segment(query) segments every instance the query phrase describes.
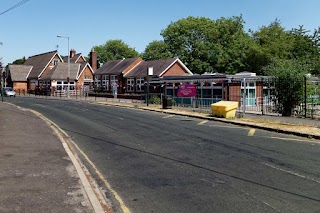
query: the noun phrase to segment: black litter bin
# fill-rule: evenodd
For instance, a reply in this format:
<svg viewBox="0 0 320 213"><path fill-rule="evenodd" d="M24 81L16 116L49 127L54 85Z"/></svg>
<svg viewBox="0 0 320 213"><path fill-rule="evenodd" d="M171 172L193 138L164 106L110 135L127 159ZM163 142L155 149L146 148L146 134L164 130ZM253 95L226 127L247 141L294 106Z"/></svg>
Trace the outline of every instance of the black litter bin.
<svg viewBox="0 0 320 213"><path fill-rule="evenodd" d="M163 109L172 109L172 98L164 98L163 101Z"/></svg>

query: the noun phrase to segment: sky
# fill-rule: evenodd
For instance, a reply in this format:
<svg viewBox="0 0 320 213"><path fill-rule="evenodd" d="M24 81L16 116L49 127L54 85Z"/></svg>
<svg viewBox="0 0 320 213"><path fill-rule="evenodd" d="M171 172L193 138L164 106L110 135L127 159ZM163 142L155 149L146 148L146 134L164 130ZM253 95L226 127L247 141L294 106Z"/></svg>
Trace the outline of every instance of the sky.
<svg viewBox="0 0 320 213"><path fill-rule="evenodd" d="M77 53L87 56L93 46L101 45L110 40L119 39L140 53L144 51L147 45L154 40L162 40L161 31L167 28L169 24L190 16L199 17L205 17L214 20L224 17L229 17L242 15L245 22L245 30L257 30L263 26L267 26L277 18L287 30L303 25L305 29L312 31L320 26L319 0L202 0L157 0L153 1L147 0L124 0L120 1L112 0L57 0L53 1L45 0L29 0L28 2L0 16L1 31L0 36L0 57L5 65L23 57L28 57L58 49L61 55L68 55L68 39L57 38L57 34L70 37L70 49L75 49ZM21 2L21 0L1 0L0 13Z"/></svg>

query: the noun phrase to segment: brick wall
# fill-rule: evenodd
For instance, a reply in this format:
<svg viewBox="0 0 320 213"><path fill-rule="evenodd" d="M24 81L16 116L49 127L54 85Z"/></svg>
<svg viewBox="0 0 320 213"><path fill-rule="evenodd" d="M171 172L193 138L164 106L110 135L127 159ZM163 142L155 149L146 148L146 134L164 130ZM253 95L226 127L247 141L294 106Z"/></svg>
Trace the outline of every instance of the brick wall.
<svg viewBox="0 0 320 213"><path fill-rule="evenodd" d="M48 72L52 69L54 65L54 61L56 60L60 61L58 62L61 63L61 61L59 57L57 56L59 55L55 55L55 57L51 60L49 64L46 68L45 71L41 74L43 75Z"/></svg>
<svg viewBox="0 0 320 213"><path fill-rule="evenodd" d="M27 91L27 82L14 82L13 85L13 89L17 91L18 90L23 90Z"/></svg>
<svg viewBox="0 0 320 213"><path fill-rule="evenodd" d="M256 82L256 96L257 104L259 105L263 103L263 86L262 82Z"/></svg>
<svg viewBox="0 0 320 213"><path fill-rule="evenodd" d="M159 77L168 76L180 76L185 74L188 72L177 62L172 66L161 76Z"/></svg>
<svg viewBox="0 0 320 213"><path fill-rule="evenodd" d="M87 66L82 74L79 78L77 85L80 86L84 85L84 82L85 76L90 76L90 79L93 80L93 75L91 71L88 66ZM92 85L93 85L93 83L89 84Z"/></svg>

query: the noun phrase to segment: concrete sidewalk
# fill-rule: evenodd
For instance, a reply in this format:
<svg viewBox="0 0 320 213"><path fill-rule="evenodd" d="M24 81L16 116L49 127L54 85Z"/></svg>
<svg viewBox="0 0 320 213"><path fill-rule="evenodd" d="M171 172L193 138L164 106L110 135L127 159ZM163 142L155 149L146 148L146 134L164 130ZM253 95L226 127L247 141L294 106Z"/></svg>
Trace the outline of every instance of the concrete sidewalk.
<svg viewBox="0 0 320 213"><path fill-rule="evenodd" d="M0 103L0 205L0 212L97 212L93 205L87 192L74 165L58 137L53 132L46 122L41 119L30 111L22 110L15 106L5 103Z"/></svg>

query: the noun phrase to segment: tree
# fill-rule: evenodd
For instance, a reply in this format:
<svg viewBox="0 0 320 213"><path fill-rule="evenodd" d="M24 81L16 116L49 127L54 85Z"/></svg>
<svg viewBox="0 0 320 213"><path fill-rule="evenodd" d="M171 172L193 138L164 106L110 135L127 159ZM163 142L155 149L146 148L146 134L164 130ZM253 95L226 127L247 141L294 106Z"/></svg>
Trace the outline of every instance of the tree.
<svg viewBox="0 0 320 213"><path fill-rule="evenodd" d="M310 66L310 72L313 74L320 74L320 42L319 44L320 38L319 31L320 29L315 29L313 34L310 34L310 31L304 30L303 26L299 26L299 28L292 29L291 32L292 36L294 37L294 41L292 51L293 58L305 63L309 66Z"/></svg>
<svg viewBox="0 0 320 213"><path fill-rule="evenodd" d="M248 44L250 39L249 35L244 32L243 27L244 22L241 16L239 17L225 18L221 18L215 21L204 17L189 17L170 24L166 29L161 32L165 43L169 49L168 51L174 56L179 57L186 65L189 69L195 73L201 74L205 72L212 72L235 73L246 69L245 60L246 52L248 49Z"/></svg>
<svg viewBox="0 0 320 213"><path fill-rule="evenodd" d="M263 26L257 31L250 31L252 40L256 43L250 46L250 50L248 56L248 62L250 66L255 72L259 74L263 74L263 68L268 66L275 60L283 59L283 60L292 58L292 50L294 41L294 37L289 33L284 30L286 29L282 27L280 21L276 19L274 22L267 26Z"/></svg>
<svg viewBox="0 0 320 213"><path fill-rule="evenodd" d="M97 53L98 62L103 64L107 62L109 60L115 60L119 59L128 58L138 57L139 53L134 49L130 47L121 40L110 40L105 43L105 44L97 46L92 47Z"/></svg>
<svg viewBox="0 0 320 213"><path fill-rule="evenodd" d="M12 64L18 64L16 65L24 64L26 60L26 59L24 56L23 58L15 60Z"/></svg>
<svg viewBox="0 0 320 213"><path fill-rule="evenodd" d="M266 68L266 73L269 75L274 77L273 82L274 87L273 94L278 105L279 106L278 111L280 113L284 116L291 116L293 109L303 101L304 79L308 71L307 65L303 64L297 60L277 60Z"/></svg>
<svg viewBox="0 0 320 213"><path fill-rule="evenodd" d="M155 60L171 58L173 57L169 49L169 46L163 41L154 41L149 44L148 45L145 50L144 53L141 54L141 57L145 60Z"/></svg>

